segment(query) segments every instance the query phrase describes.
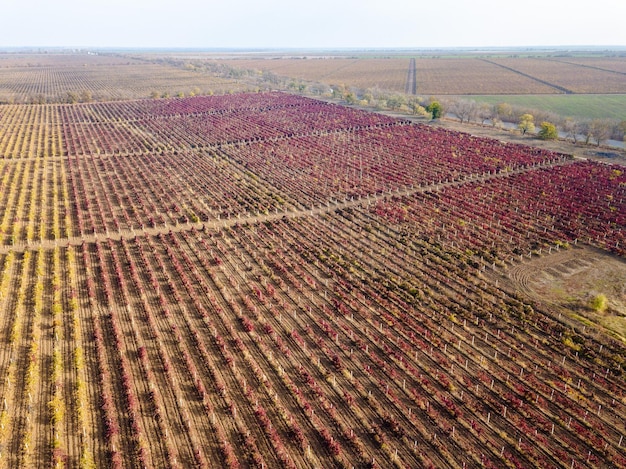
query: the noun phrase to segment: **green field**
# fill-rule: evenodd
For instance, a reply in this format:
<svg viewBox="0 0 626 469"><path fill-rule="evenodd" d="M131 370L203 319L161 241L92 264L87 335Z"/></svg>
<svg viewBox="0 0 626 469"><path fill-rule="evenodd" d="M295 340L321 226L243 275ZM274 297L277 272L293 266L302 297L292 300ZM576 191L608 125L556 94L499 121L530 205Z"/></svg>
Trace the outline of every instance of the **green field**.
<svg viewBox="0 0 626 469"><path fill-rule="evenodd" d="M486 102L493 104L505 102L515 106L526 107L530 109L540 109L550 111L562 116L578 118L587 118L591 119L602 118L608 118L622 120L626 120L626 94L617 94L579 95L575 94L567 95L500 95L463 97L473 99L479 102Z"/></svg>

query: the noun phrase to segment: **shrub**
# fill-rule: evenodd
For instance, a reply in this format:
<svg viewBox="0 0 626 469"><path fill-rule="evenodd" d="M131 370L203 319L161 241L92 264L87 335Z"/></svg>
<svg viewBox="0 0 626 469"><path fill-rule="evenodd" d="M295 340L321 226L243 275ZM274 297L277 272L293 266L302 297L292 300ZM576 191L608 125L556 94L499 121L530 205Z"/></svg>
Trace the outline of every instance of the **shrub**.
<svg viewBox="0 0 626 469"><path fill-rule="evenodd" d="M558 138L558 133L557 129L555 125L549 122L541 122L540 129L538 133L539 138L543 140L553 140Z"/></svg>
<svg viewBox="0 0 626 469"><path fill-rule="evenodd" d="M606 311L608 304L608 300L605 294L600 293L593 297L590 302L590 307L596 312L601 313Z"/></svg>

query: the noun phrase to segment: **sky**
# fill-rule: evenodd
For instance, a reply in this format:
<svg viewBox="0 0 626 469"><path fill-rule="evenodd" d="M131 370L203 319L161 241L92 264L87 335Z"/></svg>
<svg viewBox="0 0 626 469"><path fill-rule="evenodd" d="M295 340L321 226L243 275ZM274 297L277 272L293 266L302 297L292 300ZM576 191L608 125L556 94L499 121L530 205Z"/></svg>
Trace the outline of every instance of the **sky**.
<svg viewBox="0 0 626 469"><path fill-rule="evenodd" d="M463 47L560 46L580 45L626 46L626 0L526 0L519 2L495 0L315 0L304 2L287 0L1 0L0 47L62 47L245 48L412 48Z"/></svg>

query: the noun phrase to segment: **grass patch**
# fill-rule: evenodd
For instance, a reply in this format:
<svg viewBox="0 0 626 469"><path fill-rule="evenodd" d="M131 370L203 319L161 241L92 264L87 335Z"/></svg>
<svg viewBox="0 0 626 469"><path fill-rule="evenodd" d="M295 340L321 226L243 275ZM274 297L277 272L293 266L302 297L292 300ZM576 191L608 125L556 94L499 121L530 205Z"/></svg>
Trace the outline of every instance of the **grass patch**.
<svg viewBox="0 0 626 469"><path fill-rule="evenodd" d="M486 102L490 104L495 104L503 102L516 106L545 110L565 117L594 119L599 118L608 118L622 120L626 120L626 94L605 94L591 95L587 94L573 95L558 94L560 95L515 95L463 96L467 99L472 99L478 102Z"/></svg>

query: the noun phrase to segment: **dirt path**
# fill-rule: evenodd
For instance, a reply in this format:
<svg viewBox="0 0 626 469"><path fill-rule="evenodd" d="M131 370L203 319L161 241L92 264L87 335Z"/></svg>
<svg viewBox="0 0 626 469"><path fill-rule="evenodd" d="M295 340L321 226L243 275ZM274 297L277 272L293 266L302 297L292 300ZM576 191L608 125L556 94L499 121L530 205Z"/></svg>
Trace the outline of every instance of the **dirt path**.
<svg viewBox="0 0 626 469"><path fill-rule="evenodd" d="M411 58L408 70L407 79L405 86L405 94L416 95L417 93L416 67L416 63L415 58Z"/></svg>

